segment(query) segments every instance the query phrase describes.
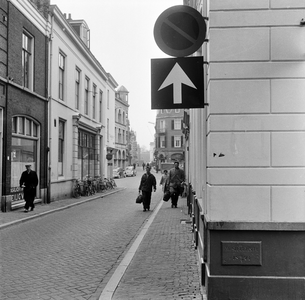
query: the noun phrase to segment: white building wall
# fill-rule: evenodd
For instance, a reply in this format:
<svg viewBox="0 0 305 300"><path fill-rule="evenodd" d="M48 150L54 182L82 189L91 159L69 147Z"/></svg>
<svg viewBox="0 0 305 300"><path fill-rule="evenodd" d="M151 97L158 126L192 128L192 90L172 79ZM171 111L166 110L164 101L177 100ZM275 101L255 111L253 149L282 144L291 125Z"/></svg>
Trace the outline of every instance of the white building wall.
<svg viewBox="0 0 305 300"><path fill-rule="evenodd" d="M53 11L53 16L51 21L52 29L50 47L50 87L49 91L50 95L50 150L51 184L52 182L51 194L52 200L59 198L70 196L72 188L72 179L75 179L78 173L78 166L76 162L78 155L77 139L78 129L82 127L97 136L95 140L98 145L98 152L100 161L98 175L104 176L107 172L106 150L107 146L114 147L114 105L115 93L113 85L113 81L109 83L108 75L97 63L97 62L77 37L56 6ZM58 171L58 126L59 120L65 120L64 174L60 175ZM64 100L59 99L59 60L58 62L59 51L65 55L64 94ZM76 68L81 71L80 80L80 87L79 100L80 106L77 110L75 103L75 90ZM85 93L85 79L87 76L90 80L89 85L89 111L87 116L85 113L84 103ZM96 105L95 118L93 118L93 108L92 104L93 94L93 84L96 85ZM103 92L102 122L99 121L99 101L100 91ZM107 117L109 120L109 141L105 138L107 131L106 123ZM109 95L109 108L107 108L107 95Z"/></svg>
<svg viewBox="0 0 305 300"><path fill-rule="evenodd" d="M305 29L298 25L305 11L300 9L300 2L289 2L289 10L285 1L244 1L241 5L233 1L210 1L210 83L210 105L208 109L208 209L210 220L245 221L282 221L299 222L305 220L304 193L305 166L304 161L305 146L304 133L305 125L304 105L298 105L305 91L304 79L305 75L304 53L305 45ZM239 11L244 9L249 11Z"/></svg>
<svg viewBox="0 0 305 300"><path fill-rule="evenodd" d="M304 194L305 190L305 101L305 27L300 26L300 21L305 16L305 1L291 1L265 0L253 1L213 0L206 3L202 10L208 9L205 15L209 17L207 37L210 41L203 46L203 53L209 65L205 66L207 95L206 100L209 104L207 108L207 128L199 121L205 117L200 110L194 110L191 114L191 134L190 145L195 147L191 152L191 165L194 167L190 176L202 205L207 205L207 219L216 221L305 222ZM207 132L207 162L198 163L200 147L205 145L197 140L204 139ZM206 169L207 181L207 197L204 201L204 193L198 192L205 187L202 177L198 183L198 167Z"/></svg>

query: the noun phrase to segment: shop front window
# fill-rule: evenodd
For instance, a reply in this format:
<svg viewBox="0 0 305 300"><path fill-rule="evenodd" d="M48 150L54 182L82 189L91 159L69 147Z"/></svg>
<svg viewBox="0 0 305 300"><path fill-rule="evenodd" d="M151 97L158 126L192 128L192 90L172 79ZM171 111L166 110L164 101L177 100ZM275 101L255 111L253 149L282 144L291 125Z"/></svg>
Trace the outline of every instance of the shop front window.
<svg viewBox="0 0 305 300"><path fill-rule="evenodd" d="M25 169L25 164L31 164L33 170L37 171L38 162L37 164L37 154L38 142L37 135L38 125L30 119L23 117L14 117L12 120L12 136L11 159L11 191L10 191L13 196L13 200L18 200L23 199L23 194L22 190L19 186L19 180L22 173Z"/></svg>
<svg viewBox="0 0 305 300"><path fill-rule="evenodd" d="M79 130L78 147L78 168L79 172L78 176L81 180L82 179L90 177L94 177L95 171L95 160L97 159L95 147L95 135L90 133Z"/></svg>

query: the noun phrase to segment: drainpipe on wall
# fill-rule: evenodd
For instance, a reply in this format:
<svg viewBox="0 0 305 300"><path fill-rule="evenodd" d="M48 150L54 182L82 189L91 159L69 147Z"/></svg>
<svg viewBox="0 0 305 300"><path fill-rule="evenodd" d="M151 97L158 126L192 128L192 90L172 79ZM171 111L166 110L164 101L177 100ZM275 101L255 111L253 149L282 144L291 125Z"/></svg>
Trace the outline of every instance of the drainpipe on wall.
<svg viewBox="0 0 305 300"><path fill-rule="evenodd" d="M48 176L47 181L47 203L51 203L51 162L52 164L51 156L52 158L51 151L51 144L52 140L51 129L51 122L52 102L52 61L53 53L52 48L53 30L54 16L52 13L51 18L51 32L49 36L49 54L48 58L49 74L49 85L48 89L49 93L48 98L48 150L48 168L47 172Z"/></svg>

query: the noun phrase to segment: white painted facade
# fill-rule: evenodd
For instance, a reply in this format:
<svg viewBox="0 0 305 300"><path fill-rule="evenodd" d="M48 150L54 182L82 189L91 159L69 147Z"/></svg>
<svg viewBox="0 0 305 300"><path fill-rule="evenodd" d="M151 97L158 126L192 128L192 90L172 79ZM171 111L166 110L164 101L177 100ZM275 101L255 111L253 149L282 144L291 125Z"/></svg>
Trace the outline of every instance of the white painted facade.
<svg viewBox="0 0 305 300"><path fill-rule="evenodd" d="M114 119L115 101L115 90L117 84L111 75L105 71L86 45L71 27L68 21L56 6L51 6L50 20L51 28L49 47L50 54L49 69L49 131L51 200L70 197L71 193L73 180L87 175L94 176L110 177L106 155L109 151L115 147ZM80 172L79 135L80 130L93 138L94 157L87 167L92 169L90 173ZM59 58L61 54L64 58L63 85L63 95L60 97L60 69ZM64 124L63 141L63 158L60 160L59 147L60 140L59 123ZM76 86L79 85L79 90L77 98ZM89 102L86 107L86 94ZM83 21L82 28L87 24ZM94 174L91 172L94 167ZM87 154L83 154L84 159Z"/></svg>
<svg viewBox="0 0 305 300"><path fill-rule="evenodd" d="M129 92L124 86L120 86L117 90L116 94L115 105L115 142L114 165L115 168L120 167L124 169L128 166L128 140L129 124L128 115L129 103L128 96Z"/></svg>
<svg viewBox="0 0 305 300"><path fill-rule="evenodd" d="M191 109L190 116L189 163L187 167L189 178L207 220L215 221L276 222L305 222L305 216L305 94L305 26L299 25L305 14L305 2L301 0L261 0L257 1L213 0L211 1L184 1L186 5L192 6L209 18L207 22L207 41L196 55L202 55L208 64L204 64L205 79L204 83L206 91L205 100L209 105L204 109Z"/></svg>

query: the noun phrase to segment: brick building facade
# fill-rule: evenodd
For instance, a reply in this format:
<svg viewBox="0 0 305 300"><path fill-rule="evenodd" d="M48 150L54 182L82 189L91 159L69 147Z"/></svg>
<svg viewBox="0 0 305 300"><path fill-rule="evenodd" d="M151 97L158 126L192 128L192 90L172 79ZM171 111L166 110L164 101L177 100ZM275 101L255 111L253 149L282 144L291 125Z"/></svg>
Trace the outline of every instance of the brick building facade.
<svg viewBox="0 0 305 300"><path fill-rule="evenodd" d="M21 173L25 168L25 163L31 163L39 178L39 184L37 188L37 195L38 201L47 201L47 141L48 136L47 132L48 112L47 86L48 80L47 76L48 46L46 32L47 22L46 18L37 8L36 1L31 2L5 1L1 0L1 6L3 17L0 24L1 38L6 43L1 43L1 71L0 75L1 97L0 104L1 126L1 150L2 154L1 169L2 173L1 204L1 211L8 211L14 206L23 205L23 193L19 186L19 180Z"/></svg>

